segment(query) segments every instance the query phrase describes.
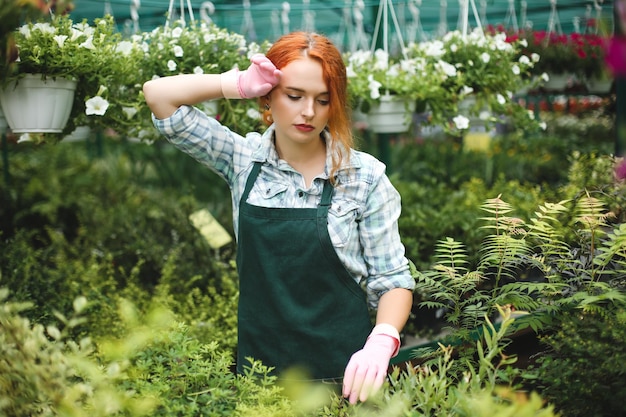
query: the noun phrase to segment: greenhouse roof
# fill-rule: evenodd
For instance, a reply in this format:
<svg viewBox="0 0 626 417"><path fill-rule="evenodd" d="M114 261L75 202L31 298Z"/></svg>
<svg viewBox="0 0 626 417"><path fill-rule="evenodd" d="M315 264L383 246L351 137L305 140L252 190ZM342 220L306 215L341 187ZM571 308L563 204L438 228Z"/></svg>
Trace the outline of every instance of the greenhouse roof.
<svg viewBox="0 0 626 417"><path fill-rule="evenodd" d="M392 33L398 27L404 41L429 39L445 32L463 27L463 21L460 11L460 1L412 0L403 1L391 0L348 0L342 1L320 0L285 1L255 0L250 1L230 0L208 2L197 0L74 0L75 10L71 13L74 19L102 17L107 11L114 16L121 30L127 33L150 30L165 23L168 10L171 4L174 17L180 16L181 9L185 11L185 20L190 21L189 5L195 20L210 20L220 26L244 35L250 40L274 40L281 34L291 30L308 29L323 33L341 42L345 42L361 33L366 34L357 38L364 44L370 42L376 26L378 6L388 4L388 25ZM471 27L501 24L510 29L525 27L566 33L585 31L587 23L598 18L611 23L613 10L613 0L469 0L467 24ZM362 15L362 25L357 24Z"/></svg>

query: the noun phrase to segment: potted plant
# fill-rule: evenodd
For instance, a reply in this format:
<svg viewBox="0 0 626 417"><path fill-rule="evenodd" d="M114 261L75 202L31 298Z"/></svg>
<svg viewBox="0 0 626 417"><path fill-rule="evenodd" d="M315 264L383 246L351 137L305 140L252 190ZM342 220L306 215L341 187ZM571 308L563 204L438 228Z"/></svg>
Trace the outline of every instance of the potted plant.
<svg viewBox="0 0 626 417"><path fill-rule="evenodd" d="M504 33L486 33L476 30L464 35L459 31L452 31L440 38L410 46L409 56L423 56L432 61L431 67L435 72L427 81L440 84L428 98L429 107L438 110L437 120L442 124L452 121L452 130L466 130L477 124L491 126L502 121L503 117L511 119L521 126L527 127L531 125L528 111L516 101L515 93L529 83L527 76L535 63L531 57L519 54L520 45L514 42L509 42Z"/></svg>
<svg viewBox="0 0 626 417"><path fill-rule="evenodd" d="M165 76L186 73L222 73L237 67L245 70L250 64L249 58L252 54L265 52L270 44L248 43L243 36L213 24L195 21L189 22L176 21L172 22L167 21L165 25L157 27L153 30L142 35L145 54L141 66L140 72L144 80ZM223 124L239 132L259 130L263 127L256 102L248 100L220 100L203 103L197 106L208 114L219 118Z"/></svg>
<svg viewBox="0 0 626 417"><path fill-rule="evenodd" d="M603 36L589 33L585 34L574 33L564 34L543 31L523 30L509 36L515 40L524 40L526 45L522 52L528 56L536 54L539 58L532 71L536 75L547 74L547 80L544 87L551 90L561 90L572 84L574 80L583 80L600 75L606 74L604 66L605 46L607 40Z"/></svg>
<svg viewBox="0 0 626 417"><path fill-rule="evenodd" d="M385 50L379 49L374 51L358 50L345 56L348 80L348 90L355 110L364 114L370 129L377 133L393 133L404 132L409 129L412 117L418 102L424 107L430 97L435 96L439 89L445 74L435 71L432 62L423 56L405 57L398 59L393 58Z"/></svg>
<svg viewBox="0 0 626 417"><path fill-rule="evenodd" d="M613 80L605 61L607 47L608 49L609 38L600 34L590 33L582 34L574 33L570 35L571 42L579 57L579 68L578 72L585 80L588 90L593 93L605 93L610 90Z"/></svg>
<svg viewBox="0 0 626 417"><path fill-rule="evenodd" d="M34 132L39 133L63 133L68 120L85 110L85 97L94 93L116 68L110 65L116 49L108 36L112 34L114 26L112 17L97 20L95 25L91 26L85 21L76 24L68 15L55 15L49 18L28 23L15 30L13 35L18 55L16 60L10 64L3 78L0 100L10 126L14 133ZM32 109L25 106L36 106Z"/></svg>

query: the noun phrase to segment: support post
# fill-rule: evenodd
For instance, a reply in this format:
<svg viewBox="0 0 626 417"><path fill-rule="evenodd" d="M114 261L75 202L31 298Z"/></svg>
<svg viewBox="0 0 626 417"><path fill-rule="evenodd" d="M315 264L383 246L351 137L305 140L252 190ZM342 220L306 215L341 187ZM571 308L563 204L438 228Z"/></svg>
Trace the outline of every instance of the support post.
<svg viewBox="0 0 626 417"><path fill-rule="evenodd" d="M6 131L3 131L1 135L2 137L2 150L3 168L3 172L5 184L8 187L10 184L10 174L9 165L8 144Z"/></svg>
<svg viewBox="0 0 626 417"><path fill-rule="evenodd" d="M615 78L616 108L615 123L615 156L626 156L626 74L622 73L616 73ZM625 16L621 16L618 9L618 5L620 1L626 1L626 0L616 0L613 5L614 27L614 36L622 38L626 37L626 22L621 19ZM626 55L619 58L626 60ZM622 3L622 7L625 7Z"/></svg>

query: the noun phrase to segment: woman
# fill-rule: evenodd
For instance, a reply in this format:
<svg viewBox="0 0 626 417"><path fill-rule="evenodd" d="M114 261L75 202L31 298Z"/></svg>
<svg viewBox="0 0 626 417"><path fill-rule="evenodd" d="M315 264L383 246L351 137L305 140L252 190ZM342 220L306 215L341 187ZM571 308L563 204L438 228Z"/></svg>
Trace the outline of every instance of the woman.
<svg viewBox="0 0 626 417"><path fill-rule="evenodd" d="M252 57L250 67L244 71L233 70L222 74L180 75L148 81L143 88L156 126L173 144L222 176L230 185L237 241L237 262L240 281L237 369L241 372L247 357L258 359L280 372L292 366L304 367L314 379L343 379L343 394L353 403L365 400L383 384L390 358L396 354L400 343L399 332L405 324L411 309L413 283L396 226L400 210L400 197L386 176L384 165L371 156L352 149L353 140L348 113L346 69L340 53L328 39L318 34L298 32L282 36L266 54ZM192 106L203 101L222 97L237 99L259 97L269 127L263 134L249 133L244 137L231 131ZM370 307L377 309L376 324L372 330L367 301Z"/></svg>

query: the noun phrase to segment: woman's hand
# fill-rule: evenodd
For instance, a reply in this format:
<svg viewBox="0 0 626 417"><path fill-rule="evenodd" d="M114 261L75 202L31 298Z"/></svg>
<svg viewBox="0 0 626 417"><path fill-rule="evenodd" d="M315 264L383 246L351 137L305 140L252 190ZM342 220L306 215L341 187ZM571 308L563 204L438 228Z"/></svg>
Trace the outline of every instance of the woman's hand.
<svg viewBox="0 0 626 417"><path fill-rule="evenodd" d="M222 91L225 98L251 98L264 96L270 92L279 82L282 74L267 57L261 54L257 54L251 57L251 64L248 69L244 71L232 70L221 75Z"/></svg>
<svg viewBox="0 0 626 417"><path fill-rule="evenodd" d="M400 343L398 332L394 327L388 324L382 324L376 326L367 340L363 348L353 354L345 370L343 382L343 396L349 399L350 403L355 404L357 400L364 401L372 394L378 391L383 385L388 369L390 359L397 354Z"/></svg>

